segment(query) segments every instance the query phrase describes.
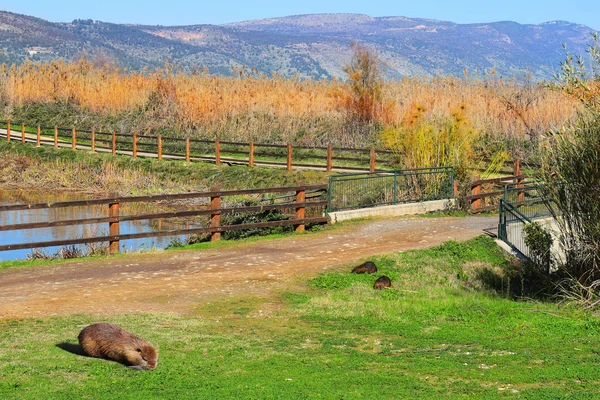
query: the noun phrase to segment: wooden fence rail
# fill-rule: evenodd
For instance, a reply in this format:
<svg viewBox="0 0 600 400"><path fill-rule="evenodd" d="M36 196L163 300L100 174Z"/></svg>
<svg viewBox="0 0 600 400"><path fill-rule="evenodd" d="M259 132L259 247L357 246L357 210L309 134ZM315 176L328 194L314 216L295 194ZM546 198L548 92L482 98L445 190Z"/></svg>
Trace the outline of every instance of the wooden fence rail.
<svg viewBox="0 0 600 400"><path fill-rule="evenodd" d="M130 134L101 132L94 130L90 131L55 127L50 128L37 126L37 131L27 131L26 123L21 123L21 141L34 143L38 146L45 145L52 145L56 148L61 147L70 147L74 150L85 150L110 152L114 155L118 154L129 155L133 157L154 157L160 161L164 158L191 161L204 161L213 162L217 165L233 164L253 166L284 167L290 170L294 168L303 168L322 169L328 171L370 171L381 170L382 163L385 169L391 167L394 152L374 148L320 147L299 146L291 144L282 145L250 142L223 141L218 138L213 141L196 139L146 135L141 135L137 132ZM0 127L6 126L6 139L11 141L11 121L0 121ZM54 132L53 138L45 137L44 132ZM387 157L378 159L378 155L386 155ZM303 160L320 162L307 162Z"/></svg>
<svg viewBox="0 0 600 400"><path fill-rule="evenodd" d="M497 204L491 205L481 205L483 204L482 200L490 198L501 198L504 194L504 190L495 190L487 192L482 192L484 185L490 185L494 188L502 187L507 184L512 184L516 182L524 182L528 175L520 175L518 176L509 176L485 180L476 180L466 185L460 186L464 189L465 188L470 189L470 194L464 197L466 201L470 201L470 211L475 213L480 212L497 210L498 206Z"/></svg>
<svg viewBox="0 0 600 400"><path fill-rule="evenodd" d="M489 179L481 180L477 175L471 183L460 186L463 190L466 188L469 194L464 197L470 204L470 211L476 213L486 211L492 211L498 208L498 204L488 205L483 205L483 199L498 198L504 196L504 186L510 184L517 184L517 188L521 185L525 184L528 175L521 173L521 169L520 160L515 160L513 167L513 175ZM482 192L485 186L493 189L502 188L502 190L494 190L486 192ZM519 197L524 196L524 193L519 193Z"/></svg>
<svg viewBox="0 0 600 400"><path fill-rule="evenodd" d="M76 207L98 205L108 205L108 216L79 219L15 224L0 226L0 231L9 231L102 223L108 223L109 235L83 238L69 238L58 240L0 245L0 251L14 250L102 242L109 242L109 253L114 254L119 252L119 244L121 240L206 233L211 234L211 241L219 240L221 232L236 230L251 229L278 226L293 225L298 233L303 231L306 224L316 224L327 223L328 219L322 215L328 201L319 199L320 195L326 192L328 185L304 185L293 187L276 187L272 188L194 193L148 196L123 197L60 202L5 205L0 206L0 212L40 209ZM205 215L210 217L209 226L195 228L126 234L120 234L120 222L188 217ZM120 215L120 205L126 203L147 203L159 201L168 201L199 198L210 198L210 207L201 210L195 205L194 209L179 211L130 215ZM272 221L248 224L228 225L221 226L221 215L237 213L247 213L283 209L295 210L294 216L288 220ZM280 194L290 192L289 196L278 196L279 202L261 205L238 207L221 207L221 198L231 196L265 194ZM307 208L319 216L306 217ZM292 197L292 202L283 199ZM307 197L307 192L313 195Z"/></svg>

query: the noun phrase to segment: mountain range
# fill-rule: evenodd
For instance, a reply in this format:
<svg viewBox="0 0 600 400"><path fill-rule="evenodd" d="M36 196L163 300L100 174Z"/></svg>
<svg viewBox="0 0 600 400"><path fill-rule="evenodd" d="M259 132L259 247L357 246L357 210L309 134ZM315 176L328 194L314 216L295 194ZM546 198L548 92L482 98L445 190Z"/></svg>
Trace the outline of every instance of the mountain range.
<svg viewBox="0 0 600 400"><path fill-rule="evenodd" d="M480 76L493 70L500 75L509 77L526 75L538 79L550 79L560 70L560 62L565 59L564 45L571 54L585 54L592 29L583 25L562 21L555 21L534 25L507 21L490 23L460 24L444 21L402 17L374 17L358 14L316 14L257 20L220 25L159 26L118 24L89 20L76 20L69 23L54 23L35 17L0 11L0 63L22 63L26 60L45 61L60 58L68 60L87 57L98 63L110 63L135 70L163 66L167 61L189 69L206 67L210 73L231 74L243 68L248 72L321 79L345 77L343 69L351 59L350 43L356 41L376 51L389 78L396 79L406 76L423 76L462 75L466 71L471 75Z"/></svg>

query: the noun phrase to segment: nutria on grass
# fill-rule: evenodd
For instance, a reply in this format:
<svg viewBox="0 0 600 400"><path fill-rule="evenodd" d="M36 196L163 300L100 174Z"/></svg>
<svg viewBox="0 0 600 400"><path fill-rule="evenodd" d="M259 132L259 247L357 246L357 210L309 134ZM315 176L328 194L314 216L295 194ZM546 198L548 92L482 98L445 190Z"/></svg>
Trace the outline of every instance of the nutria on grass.
<svg viewBox="0 0 600 400"><path fill-rule="evenodd" d="M372 273L377 272L377 269L376 264L370 261L367 261L362 264L354 268L353 267L352 273L359 274L368 273Z"/></svg>
<svg viewBox="0 0 600 400"><path fill-rule="evenodd" d="M384 275L383 275L376 280L373 287L375 288L373 289L378 289L380 290L384 288L388 288L391 287L391 282L390 278Z"/></svg>
<svg viewBox="0 0 600 400"><path fill-rule="evenodd" d="M150 370L156 368L158 357L156 349L147 341L134 335L117 325L110 323L103 322L90 325L83 329L78 336L79 342L86 354L92 357L102 358L116 361L134 369L141 369Z"/></svg>

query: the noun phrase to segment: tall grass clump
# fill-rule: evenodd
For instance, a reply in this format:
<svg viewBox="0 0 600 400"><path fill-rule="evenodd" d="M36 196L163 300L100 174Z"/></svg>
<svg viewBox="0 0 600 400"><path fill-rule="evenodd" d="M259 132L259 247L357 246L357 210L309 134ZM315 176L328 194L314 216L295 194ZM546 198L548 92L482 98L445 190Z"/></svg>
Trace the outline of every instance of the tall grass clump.
<svg viewBox="0 0 600 400"><path fill-rule="evenodd" d="M577 125L554 135L550 138L551 144L544 151L546 169L541 171L543 193L551 202L549 209L553 211L560 231L559 239L566 256L564 268L570 274L582 282L589 282L600 278L600 204L600 125L600 112L591 110L582 115Z"/></svg>
<svg viewBox="0 0 600 400"><path fill-rule="evenodd" d="M417 168L443 166L454 166L460 169L466 168L471 162L474 156L473 149L477 134L465 116L465 106L463 105L452 111L450 115L427 119L423 116L427 110L422 106L415 106L414 111L399 125L386 127L383 131L382 138L386 146L396 152L401 166L405 168Z"/></svg>
<svg viewBox="0 0 600 400"><path fill-rule="evenodd" d="M556 221L558 232L557 237L564 256L555 257L555 262L558 267L556 278L560 280L559 289L570 298L589 303L598 299L598 292L596 288L600 285L600 95L600 57L598 36L594 35L589 51L590 59L586 62L580 57L575 59L569 55L562 66L560 86L566 93L581 102L585 108L579 115L576 123L549 136L542 152L544 164L539 173L540 179L540 188Z"/></svg>

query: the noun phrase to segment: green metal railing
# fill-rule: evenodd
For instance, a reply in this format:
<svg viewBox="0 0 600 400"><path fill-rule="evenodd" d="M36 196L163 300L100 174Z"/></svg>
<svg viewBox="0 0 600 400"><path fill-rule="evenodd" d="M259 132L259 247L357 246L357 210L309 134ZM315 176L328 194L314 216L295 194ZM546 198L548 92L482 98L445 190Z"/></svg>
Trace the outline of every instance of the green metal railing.
<svg viewBox="0 0 600 400"><path fill-rule="evenodd" d="M500 210L499 214L498 237L522 255L529 258L529 249L525 242L524 226L533 221L525 215L509 202L501 198L499 206Z"/></svg>
<svg viewBox="0 0 600 400"><path fill-rule="evenodd" d="M543 200L541 195L538 191L537 185L534 183L523 184L514 183L505 185L503 200L508 203L513 207L519 210L519 212L531 220L547 217L551 215L547 202Z"/></svg>
<svg viewBox="0 0 600 400"><path fill-rule="evenodd" d="M436 167L405 170L369 172L365 173L355 173L335 175L329 178L328 202L328 212L383 205L454 198L454 167Z"/></svg>
<svg viewBox="0 0 600 400"><path fill-rule="evenodd" d="M519 183L505 185L503 199L500 200L499 211L498 237L522 255L528 258L530 254L528 246L525 243L524 227L531 222L551 217L553 214L549 208L548 202L543 199L536 185L532 183L525 184Z"/></svg>

